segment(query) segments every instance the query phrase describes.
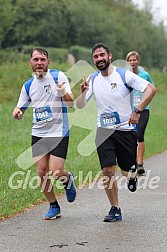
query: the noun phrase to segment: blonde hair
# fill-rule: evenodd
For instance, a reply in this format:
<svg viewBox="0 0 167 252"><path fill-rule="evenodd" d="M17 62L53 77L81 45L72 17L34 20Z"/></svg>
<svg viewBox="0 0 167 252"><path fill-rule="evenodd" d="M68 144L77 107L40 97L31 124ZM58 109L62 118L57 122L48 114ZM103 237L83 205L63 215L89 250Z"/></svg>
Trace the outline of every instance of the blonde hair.
<svg viewBox="0 0 167 252"><path fill-rule="evenodd" d="M140 56L138 52L136 51L131 51L127 54L126 59L126 61L129 61L129 57L133 55L135 55L139 63L140 61Z"/></svg>

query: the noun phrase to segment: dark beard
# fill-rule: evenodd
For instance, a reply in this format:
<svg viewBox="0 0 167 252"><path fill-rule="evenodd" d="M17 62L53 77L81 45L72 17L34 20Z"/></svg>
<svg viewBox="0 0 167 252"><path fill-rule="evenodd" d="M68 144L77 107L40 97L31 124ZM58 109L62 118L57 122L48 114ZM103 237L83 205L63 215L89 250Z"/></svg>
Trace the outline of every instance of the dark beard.
<svg viewBox="0 0 167 252"><path fill-rule="evenodd" d="M103 61L105 60L101 61L100 62L106 63L102 66L98 66L99 62L97 63L96 66L100 71L104 71L105 70L109 67L110 63L109 59L108 61Z"/></svg>

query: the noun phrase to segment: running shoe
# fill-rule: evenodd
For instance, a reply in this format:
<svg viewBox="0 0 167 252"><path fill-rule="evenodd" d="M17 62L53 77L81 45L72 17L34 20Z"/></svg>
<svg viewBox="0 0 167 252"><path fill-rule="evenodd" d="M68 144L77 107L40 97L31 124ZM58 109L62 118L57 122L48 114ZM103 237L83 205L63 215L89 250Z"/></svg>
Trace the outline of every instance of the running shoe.
<svg viewBox="0 0 167 252"><path fill-rule="evenodd" d="M66 193L67 201L69 202L73 202L75 200L76 196L76 188L75 188L73 175L69 172L68 171L69 176L69 180L67 184L64 186Z"/></svg>
<svg viewBox="0 0 167 252"><path fill-rule="evenodd" d="M144 175L145 174L145 170L143 166L143 164L137 164L137 171L138 175Z"/></svg>
<svg viewBox="0 0 167 252"><path fill-rule="evenodd" d="M45 221L46 220L50 220L55 219L62 216L60 214L61 210L60 212L60 207L53 205L52 207L51 205L48 211L44 216Z"/></svg>
<svg viewBox="0 0 167 252"><path fill-rule="evenodd" d="M107 216L104 217L103 221L106 222L113 222L122 220L122 218L121 209L116 207L112 206Z"/></svg>
<svg viewBox="0 0 167 252"><path fill-rule="evenodd" d="M127 185L129 190L132 192L135 192L137 190L137 186L138 182L137 177L133 177L135 178L130 178L128 181L128 185Z"/></svg>

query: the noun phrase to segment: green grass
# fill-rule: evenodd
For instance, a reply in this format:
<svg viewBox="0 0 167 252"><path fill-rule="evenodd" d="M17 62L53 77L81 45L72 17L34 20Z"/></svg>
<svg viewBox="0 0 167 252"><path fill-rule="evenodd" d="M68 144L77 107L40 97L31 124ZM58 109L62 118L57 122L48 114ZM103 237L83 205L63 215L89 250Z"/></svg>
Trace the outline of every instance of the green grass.
<svg viewBox="0 0 167 252"><path fill-rule="evenodd" d="M149 72L154 82L157 89L157 93L156 94L150 105L150 117L148 125L146 129L145 138L146 149L145 154L145 158L147 158L159 153L164 152L162 151L167 150L167 140L166 136L167 132L167 118L165 110L167 106L167 73L163 73L158 70L152 69Z"/></svg>
<svg viewBox="0 0 167 252"><path fill-rule="evenodd" d="M145 138L146 151L145 152L145 158L147 158L159 153L164 152L162 151L167 150L167 140L166 136L167 132L167 116L165 115L165 111L164 111L167 106L167 94L158 94L158 92L154 98L154 101L152 101L150 113L150 119L148 125L146 129Z"/></svg>
<svg viewBox="0 0 167 252"><path fill-rule="evenodd" d="M24 71L25 65L18 68L14 65L10 69L14 72L6 73L9 67L5 66L2 66L4 72L0 77L0 92L3 90L5 96L0 93L3 98L0 107L1 118L0 123L0 137L1 135L0 155L0 218L10 216L41 202L45 201L45 199L39 188L33 189L30 188L30 183L36 174L36 170L33 164L28 170L24 170L19 167L15 161L18 156L28 148L30 147L31 137L31 109L28 109L25 114L23 119L19 121L13 119L11 115L17 101L21 86L23 81L27 79L28 73ZM145 139L146 147L145 158L147 158L167 150L167 140L166 136L167 128L167 118L166 114L167 100L167 75L153 69L150 73L157 87L158 91L151 104L151 116L146 130ZM95 151L89 156L84 157L79 154L77 150L78 145L90 131L76 126L72 126L69 148L66 163L66 169L71 171L76 178L76 185L82 184L86 175L92 170L93 178L100 170L99 162ZM19 187L19 183L22 183L18 189L11 189L9 182L12 176L15 172L19 172L12 181L15 187ZM78 177L81 170L83 173L83 179L79 182ZM55 184L55 189L56 193L60 194L64 191L57 189ZM78 92L78 87L74 90L75 98ZM35 179L33 185L37 185ZM29 178L25 176L30 175Z"/></svg>

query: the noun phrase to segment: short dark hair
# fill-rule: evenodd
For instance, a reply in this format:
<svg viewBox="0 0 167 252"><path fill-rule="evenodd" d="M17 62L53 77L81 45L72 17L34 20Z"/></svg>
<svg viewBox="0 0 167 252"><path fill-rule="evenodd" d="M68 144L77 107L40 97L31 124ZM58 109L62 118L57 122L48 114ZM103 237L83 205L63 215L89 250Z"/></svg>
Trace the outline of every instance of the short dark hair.
<svg viewBox="0 0 167 252"><path fill-rule="evenodd" d="M37 51L44 55L48 58L48 53L46 49L39 47L35 47L37 48L34 48L31 52L30 56L32 57L34 51Z"/></svg>
<svg viewBox="0 0 167 252"><path fill-rule="evenodd" d="M92 49L92 55L96 49L101 47L105 49L109 55L110 51L109 47L105 44L103 43L102 43L98 43L94 45Z"/></svg>

